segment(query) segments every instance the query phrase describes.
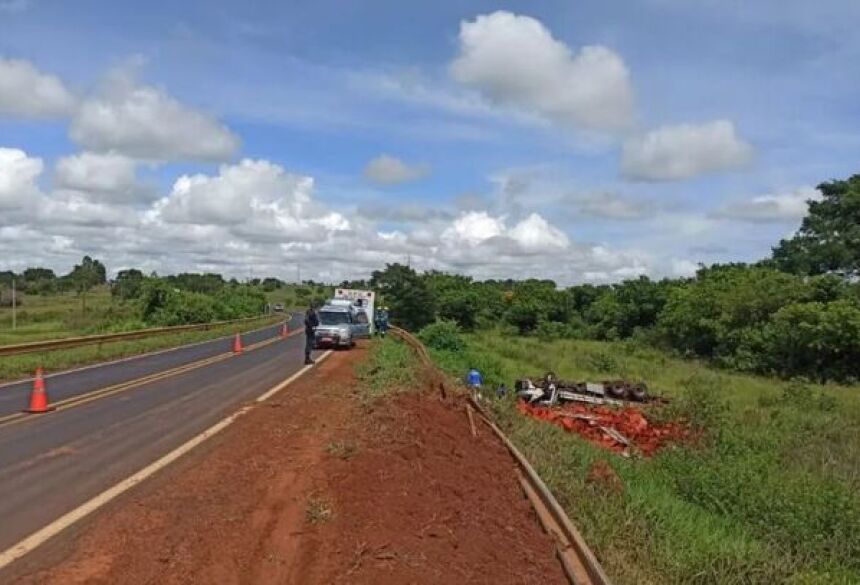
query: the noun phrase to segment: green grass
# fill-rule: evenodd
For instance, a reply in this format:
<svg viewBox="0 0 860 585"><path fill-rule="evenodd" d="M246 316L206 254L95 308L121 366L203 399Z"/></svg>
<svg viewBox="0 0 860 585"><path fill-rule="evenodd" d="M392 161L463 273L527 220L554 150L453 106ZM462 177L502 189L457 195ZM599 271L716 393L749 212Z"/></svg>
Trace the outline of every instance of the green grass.
<svg viewBox="0 0 860 585"><path fill-rule="evenodd" d="M54 351L8 356L0 358L0 381L20 379L31 375L37 367L42 367L48 372L61 370L93 363L116 359L207 340L228 336L238 331L244 332L256 329L283 319L283 315L256 320L239 324L225 325L202 331L190 331L159 335L133 340L104 343ZM224 340L225 352L231 347L229 340Z"/></svg>
<svg viewBox="0 0 860 585"><path fill-rule="evenodd" d="M0 308L0 345L13 344L82 335L139 329L144 328L144 324L137 319L134 306L130 303L123 303L112 299L108 287L98 287L88 294L86 299L87 311L82 313L81 298L73 293L49 295L22 295L22 303L17 310L16 329L12 330L12 310L9 306Z"/></svg>
<svg viewBox="0 0 860 585"><path fill-rule="evenodd" d="M371 342L368 359L362 361L356 367L356 372L361 382L360 387L360 398L363 404L367 405L379 399L401 391L408 390L415 387L416 375L418 371L418 360L413 350L404 343L391 337L382 338L374 338Z"/></svg>
<svg viewBox="0 0 860 585"><path fill-rule="evenodd" d="M672 404L651 414L660 417L684 417L705 432L697 445L669 449L648 460L627 460L597 448L558 428L519 415L513 407L513 398L490 402L496 418L541 474L587 539L616 583L860 583L860 388L815 385L716 371L696 362L673 359L657 351L632 344L579 341L542 342L537 339L483 334L468 336L465 352L431 352L439 364L460 378L471 365L480 368L491 385L552 370L564 378L595 381L616 376L645 381L651 389L672 398ZM609 463L625 486L619 495L586 480L590 467L598 459Z"/></svg>

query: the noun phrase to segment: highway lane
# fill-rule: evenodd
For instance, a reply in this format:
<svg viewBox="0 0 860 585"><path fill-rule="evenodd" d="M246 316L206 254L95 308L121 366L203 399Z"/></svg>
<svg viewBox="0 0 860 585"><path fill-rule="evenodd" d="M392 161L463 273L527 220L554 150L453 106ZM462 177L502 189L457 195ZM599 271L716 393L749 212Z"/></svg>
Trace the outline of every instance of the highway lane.
<svg viewBox="0 0 860 585"><path fill-rule="evenodd" d="M303 361L303 337L295 336L236 357L151 383L68 410L40 416L0 430L0 552L170 451L300 369ZM18 573L35 559L25 557L0 573L0 582L12 571Z"/></svg>
<svg viewBox="0 0 860 585"><path fill-rule="evenodd" d="M82 395L104 387L126 382L230 351L232 347L232 338L228 339L221 338L209 341L95 366L53 374L46 379L48 393L50 400L54 402ZM0 386L0 417L20 412L27 407L32 386L32 380ZM241 335L245 346L269 339L279 334L281 325L277 324ZM302 314L295 314L290 321L291 331L302 325Z"/></svg>

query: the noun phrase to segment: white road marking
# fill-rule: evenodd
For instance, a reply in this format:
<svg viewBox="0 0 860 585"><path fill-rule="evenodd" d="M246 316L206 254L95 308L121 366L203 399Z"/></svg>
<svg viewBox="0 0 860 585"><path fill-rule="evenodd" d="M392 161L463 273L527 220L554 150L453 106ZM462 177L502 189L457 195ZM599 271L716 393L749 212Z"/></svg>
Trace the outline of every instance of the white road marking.
<svg viewBox="0 0 860 585"><path fill-rule="evenodd" d="M220 421L149 465L69 512L0 553L0 571L16 560L24 556L64 530L95 511L181 457L205 441L231 425L239 417L252 409L252 406L245 406ZM306 366L264 393L256 399L257 403L263 402L292 383L314 366ZM333 352L327 351L317 359L317 363L321 362Z"/></svg>

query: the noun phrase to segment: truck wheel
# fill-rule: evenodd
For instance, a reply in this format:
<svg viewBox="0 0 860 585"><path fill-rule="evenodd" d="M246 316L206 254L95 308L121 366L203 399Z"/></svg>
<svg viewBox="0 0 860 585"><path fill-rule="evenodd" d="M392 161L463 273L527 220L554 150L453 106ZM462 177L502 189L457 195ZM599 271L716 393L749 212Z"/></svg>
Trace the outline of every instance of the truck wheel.
<svg viewBox="0 0 860 585"><path fill-rule="evenodd" d="M628 399L628 389L625 383L621 382L611 382L608 386L608 391L611 396L617 399L624 400Z"/></svg>
<svg viewBox="0 0 860 585"><path fill-rule="evenodd" d="M647 399L647 386L643 383L639 383L632 386L630 393L632 399L639 402L645 402Z"/></svg>

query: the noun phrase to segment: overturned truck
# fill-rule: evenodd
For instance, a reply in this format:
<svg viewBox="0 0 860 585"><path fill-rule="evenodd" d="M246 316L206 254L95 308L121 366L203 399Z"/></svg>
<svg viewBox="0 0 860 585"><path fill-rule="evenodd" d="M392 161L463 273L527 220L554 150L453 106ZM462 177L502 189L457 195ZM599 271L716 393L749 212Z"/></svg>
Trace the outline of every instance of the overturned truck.
<svg viewBox="0 0 860 585"><path fill-rule="evenodd" d="M594 404L604 404L620 406L628 402L647 402L649 398L647 386L640 382L635 383L622 380L603 381L598 383L586 382L574 382L558 379L553 372L549 372L541 378L526 378L518 379L515 383L515 390L519 398L531 404L537 404L549 406L565 402L582 402Z"/></svg>

